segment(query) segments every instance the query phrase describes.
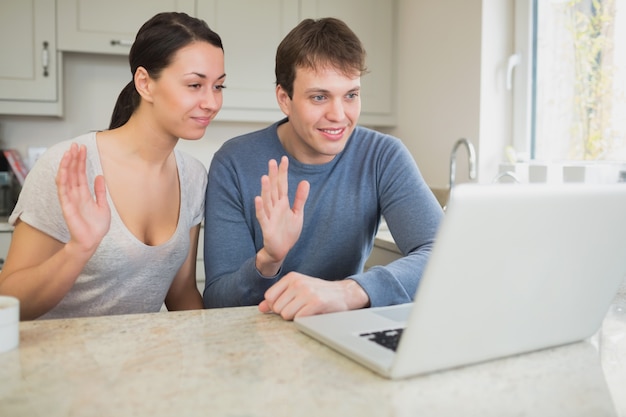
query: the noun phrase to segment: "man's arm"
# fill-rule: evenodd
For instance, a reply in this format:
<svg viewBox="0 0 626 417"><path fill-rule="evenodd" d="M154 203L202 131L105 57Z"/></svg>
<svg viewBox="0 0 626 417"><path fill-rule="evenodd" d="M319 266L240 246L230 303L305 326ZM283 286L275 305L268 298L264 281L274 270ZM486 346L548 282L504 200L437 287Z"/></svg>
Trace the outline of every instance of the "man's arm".
<svg viewBox="0 0 626 417"><path fill-rule="evenodd" d="M414 160L406 148L398 141L389 150L381 164L384 168L381 172L379 181L381 185L379 199L382 213L394 238L396 244L404 256L387 265L375 266L363 273L350 277L360 284L369 296L372 307L412 302L421 277L431 252L437 231L443 215L442 208L421 175Z"/></svg>
<svg viewBox="0 0 626 417"><path fill-rule="evenodd" d="M222 307L259 304L263 298L264 292L277 280L282 261L299 237L302 226L304 205L308 194L308 182L299 183L293 208L289 207L287 183L288 162L284 161L280 166L274 161L269 161L268 174L257 180L261 187L261 196L256 196L254 191L242 188L241 184L237 181L236 174L216 157L210 167L205 209L205 242L204 255L206 282L203 298L205 307ZM247 203L253 204L256 211L256 219L251 219L246 208ZM254 221L258 221L263 231L262 236L254 236Z"/></svg>
<svg viewBox="0 0 626 417"><path fill-rule="evenodd" d="M369 306L369 298L361 286L353 280L349 279L337 281L329 281L294 272L290 272L268 290L265 294L265 299L259 305L259 310L264 313L274 312L287 320L292 320L296 317L357 309Z"/></svg>

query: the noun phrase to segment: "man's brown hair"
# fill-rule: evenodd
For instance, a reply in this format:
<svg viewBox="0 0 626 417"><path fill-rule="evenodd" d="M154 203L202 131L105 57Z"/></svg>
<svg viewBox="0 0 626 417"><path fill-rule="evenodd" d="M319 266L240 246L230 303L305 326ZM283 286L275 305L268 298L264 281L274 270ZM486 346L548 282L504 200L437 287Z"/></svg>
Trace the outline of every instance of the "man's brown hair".
<svg viewBox="0 0 626 417"><path fill-rule="evenodd" d="M354 32L341 20L334 18L322 18L317 20L305 19L289 32L277 48L275 67L276 85L280 85L292 99L296 69L300 67L314 69L328 67L337 69L344 74L351 77L356 74L363 75L366 71L365 61L366 53L361 42Z"/></svg>

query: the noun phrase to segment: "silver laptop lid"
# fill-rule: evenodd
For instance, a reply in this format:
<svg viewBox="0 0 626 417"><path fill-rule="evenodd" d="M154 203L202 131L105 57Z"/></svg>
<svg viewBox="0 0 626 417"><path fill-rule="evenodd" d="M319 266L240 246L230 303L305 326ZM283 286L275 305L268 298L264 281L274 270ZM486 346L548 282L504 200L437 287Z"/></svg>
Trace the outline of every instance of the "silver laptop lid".
<svg viewBox="0 0 626 417"><path fill-rule="evenodd" d="M392 377L400 377L463 365L581 340L597 331L610 303L626 273L626 185L590 185L578 184L556 185L464 185L454 189L432 254L417 292L409 324L403 335L392 370Z"/></svg>

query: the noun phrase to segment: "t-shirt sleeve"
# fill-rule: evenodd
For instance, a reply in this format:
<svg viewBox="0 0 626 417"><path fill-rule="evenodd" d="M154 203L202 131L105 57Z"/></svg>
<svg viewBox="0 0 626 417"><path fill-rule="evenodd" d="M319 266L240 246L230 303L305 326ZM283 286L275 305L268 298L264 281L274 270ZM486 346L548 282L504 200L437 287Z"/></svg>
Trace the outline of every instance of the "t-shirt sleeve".
<svg viewBox="0 0 626 417"><path fill-rule="evenodd" d="M178 155L182 158L185 173L182 179L188 199L188 209L190 213L191 226L194 226L202 222L204 215L205 198L207 182L207 171L204 165L198 160L190 155L181 152Z"/></svg>
<svg viewBox="0 0 626 417"><path fill-rule="evenodd" d="M16 205L8 220L11 225L15 225L18 218L22 221L62 242L67 242L69 238L69 233L63 216L58 197L57 188L55 181L59 162L65 150L60 146L55 146L47 151L37 162L27 175Z"/></svg>

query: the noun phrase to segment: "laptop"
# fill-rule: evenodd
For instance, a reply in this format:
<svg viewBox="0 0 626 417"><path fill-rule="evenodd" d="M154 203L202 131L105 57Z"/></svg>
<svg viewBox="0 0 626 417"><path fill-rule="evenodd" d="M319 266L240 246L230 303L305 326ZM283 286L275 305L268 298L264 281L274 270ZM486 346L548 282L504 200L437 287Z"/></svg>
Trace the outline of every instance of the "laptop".
<svg viewBox="0 0 626 417"><path fill-rule="evenodd" d="M454 188L431 255L412 303L297 318L293 321L298 329L386 377L394 379L414 376L580 341L597 332L626 274L626 184L597 185L581 184L494 184L490 185L460 184ZM376 336L380 331L387 340L401 334L396 349L384 346Z"/></svg>

